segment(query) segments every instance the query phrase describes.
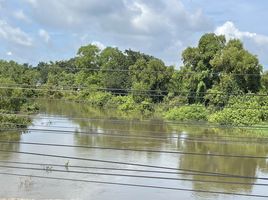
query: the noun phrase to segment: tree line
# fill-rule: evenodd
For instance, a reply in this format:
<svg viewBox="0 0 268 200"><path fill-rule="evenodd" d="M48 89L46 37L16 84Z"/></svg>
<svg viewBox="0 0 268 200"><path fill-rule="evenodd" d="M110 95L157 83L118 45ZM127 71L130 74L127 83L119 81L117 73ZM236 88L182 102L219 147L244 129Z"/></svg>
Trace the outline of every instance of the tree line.
<svg viewBox="0 0 268 200"><path fill-rule="evenodd" d="M102 50L91 44L80 48L75 57L67 60L52 62L41 62L36 66L32 67L26 64L20 65L13 61L0 61L0 75L1 83L8 85L16 84L32 87L27 89L1 89L1 95L0 110L22 111L23 105L27 104L27 97L40 97L66 99L77 101L83 100L90 105L105 108L114 108L123 112L139 112L146 115L156 112L161 113L163 117L173 120L202 120L222 124L230 124L237 125L242 124L251 125L263 123L268 120L268 100L266 96L268 91L268 73L263 73L263 68L257 57L246 50L240 40L234 39L227 41L224 36L218 36L209 32L201 37L196 47L187 47L182 54L183 65L178 70L173 66L166 66L162 60L143 53L131 50L122 51L117 48L109 47ZM15 103L8 99L4 99L4 96L26 98L16 99ZM28 110L35 110L28 104ZM39 87L43 90L33 90Z"/></svg>

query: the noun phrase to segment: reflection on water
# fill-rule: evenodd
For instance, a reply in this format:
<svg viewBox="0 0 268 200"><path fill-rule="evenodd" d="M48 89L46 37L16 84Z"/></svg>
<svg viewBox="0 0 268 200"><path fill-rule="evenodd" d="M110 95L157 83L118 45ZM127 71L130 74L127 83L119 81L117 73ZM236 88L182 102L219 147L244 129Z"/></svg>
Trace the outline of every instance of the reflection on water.
<svg viewBox="0 0 268 200"><path fill-rule="evenodd" d="M240 130L223 129L224 130L193 126L182 126L165 123L156 118L140 123L136 120L110 120L120 118L118 114L111 111L100 111L79 104L69 103L50 102L44 104L40 115L36 116L29 129L39 129L41 130L31 130L25 134L17 132L1 133L0 140L11 141L25 141L30 142L53 143L107 147L128 148L163 150L172 150L188 152L208 153L240 155L267 156L268 150L268 143L247 142L242 138L234 139L227 137L235 142L219 142L215 135L232 135L239 136ZM182 155L145 152L118 151L74 148L52 147L15 144L0 144L0 150L37 152L42 153L109 160L128 162L195 170L239 175L244 176L257 176L268 177L267 161L263 159L235 158L204 156ZM0 197L47 198L55 198L108 199L210 199L235 199L231 196L216 195L174 191L157 190L92 184L86 183L43 180L34 179L31 187L26 190L18 187L21 183L19 178L0 175ZM23 174L82 179L153 185L204 190L231 192L251 194L261 194L268 195L268 191L265 186L254 186L254 183L267 183L262 180L220 177L214 176L209 177L194 175L161 175L166 177L185 178L196 180L231 181L242 183L237 185L231 184L208 183L146 179L67 173L40 171L0 168L0 172L14 172ZM48 157L44 157L21 154L0 152L0 160L58 164L65 165L68 161L71 165L98 166L137 169L147 169L140 167L71 160ZM159 176L159 174L147 173L119 172L128 174ZM41 129L59 130L67 130L69 134L61 132L45 132ZM114 137L114 134L123 134L130 137ZM89 118L100 119L88 121L76 118ZM187 140L184 138L196 137L200 140ZM265 131L260 131L257 136L266 135ZM252 135L252 130L242 133ZM61 167L53 167L53 169L64 169ZM252 199L250 198L241 197L241 199ZM26 167L33 167L28 165L22 165ZM101 170L96 170L100 172L108 172Z"/></svg>
<svg viewBox="0 0 268 200"><path fill-rule="evenodd" d="M14 132L2 133L1 132L0 139L0 140L7 141L12 141L19 142L21 139L21 134L24 134L19 132L13 131ZM12 151L18 151L19 149L19 144L8 144L0 143L0 148L1 150ZM11 159L12 159L13 155L14 154L10 153L6 152L8 153L0 153L0 160Z"/></svg>

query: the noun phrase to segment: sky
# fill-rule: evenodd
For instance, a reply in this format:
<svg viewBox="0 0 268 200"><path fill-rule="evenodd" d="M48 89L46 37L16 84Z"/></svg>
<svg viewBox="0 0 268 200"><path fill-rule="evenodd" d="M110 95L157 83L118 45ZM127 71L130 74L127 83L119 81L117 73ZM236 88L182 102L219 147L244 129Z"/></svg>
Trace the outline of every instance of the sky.
<svg viewBox="0 0 268 200"><path fill-rule="evenodd" d="M268 27L266 23L268 16L268 0L157 0L0 0L0 59L14 60L20 63L28 63L34 65L41 61L46 61L64 60L74 57L79 47L83 45L94 44L102 49L108 46L117 47L121 50L131 49L149 54L162 59L168 65L181 66L181 56L182 51L189 46L196 46L201 35L209 32L213 32L219 35L223 34L228 39L236 38L242 40L246 49L258 56L263 67L268 70Z"/></svg>

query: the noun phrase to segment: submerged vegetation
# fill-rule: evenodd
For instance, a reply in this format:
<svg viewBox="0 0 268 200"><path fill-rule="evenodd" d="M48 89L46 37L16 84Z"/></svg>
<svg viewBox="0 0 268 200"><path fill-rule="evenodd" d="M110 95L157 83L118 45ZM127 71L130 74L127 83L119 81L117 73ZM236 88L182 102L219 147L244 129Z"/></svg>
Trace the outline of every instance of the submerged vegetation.
<svg viewBox="0 0 268 200"><path fill-rule="evenodd" d="M66 100L81 102L96 107L108 109L112 108L124 113L139 113L143 116L147 116L153 113L157 113L169 120L192 121L206 121L223 125L254 125L268 122L268 73L264 73L257 57L244 49L242 42L238 40L232 40L226 41L225 37L212 34L205 34L200 39L197 47L189 47L183 51L182 56L183 66L176 70L174 66L166 66L164 62L155 57L131 50L121 51L117 48L108 47L102 50L94 45L83 46L78 51L77 56L69 60L45 63L41 61L35 68L26 64L20 65L12 61L0 61L0 70L1 94L0 106L1 112L33 112L38 108L31 99L36 99L40 98ZM13 121L20 121L3 115L0 119L0 122Z"/></svg>

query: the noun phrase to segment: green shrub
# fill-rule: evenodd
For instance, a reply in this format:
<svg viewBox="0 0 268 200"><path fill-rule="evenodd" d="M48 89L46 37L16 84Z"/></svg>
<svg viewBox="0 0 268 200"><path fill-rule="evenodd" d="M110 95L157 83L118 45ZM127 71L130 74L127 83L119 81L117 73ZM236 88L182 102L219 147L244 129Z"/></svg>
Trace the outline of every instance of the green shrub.
<svg viewBox="0 0 268 200"><path fill-rule="evenodd" d="M151 101L151 100L146 99L143 101L139 104L138 105L138 109L141 110L139 111L144 113L147 112L152 112L154 111L154 107L152 102Z"/></svg>
<svg viewBox="0 0 268 200"><path fill-rule="evenodd" d="M186 105L184 104L188 104L188 100L187 96L175 96L174 98L173 94L169 94L170 96L165 97L164 100L161 104L162 109L166 111L170 109L171 108Z"/></svg>
<svg viewBox="0 0 268 200"><path fill-rule="evenodd" d="M18 116L12 115L1 115L0 118L0 128L23 128L27 127L27 125L31 122L30 118Z"/></svg>
<svg viewBox="0 0 268 200"><path fill-rule="evenodd" d="M133 96L113 96L109 101L106 106L106 107L113 108L117 109L118 111L127 112L133 112L145 114L150 114L153 110L153 104L150 100L146 99L139 103L135 102L135 98L134 100Z"/></svg>
<svg viewBox="0 0 268 200"><path fill-rule="evenodd" d="M91 105L93 106L102 107L106 106L109 101L112 97L112 94L107 92L94 92L90 93L86 98L86 101Z"/></svg>
<svg viewBox="0 0 268 200"><path fill-rule="evenodd" d="M265 106L263 105L267 104L265 99L255 96L247 95L249 96L238 96L230 98L230 99L227 106L222 110L215 113L210 116L209 117L209 122L217 123L223 125L255 125L260 123L265 120L267 120L268 115L268 111L264 109L257 109L261 106Z"/></svg>
<svg viewBox="0 0 268 200"><path fill-rule="evenodd" d="M164 114L164 117L169 120L175 120L184 121L191 120L196 121L203 120L207 120L208 114L208 112L205 106L198 104L193 104L193 105L177 107L178 108L173 108L168 111Z"/></svg>
<svg viewBox="0 0 268 200"><path fill-rule="evenodd" d="M125 111L125 112L137 110L136 109L137 106L133 98L131 97L133 96L123 96L125 97L119 96L121 97L116 97L118 102L117 101L117 106L119 107L117 107L119 111Z"/></svg>
<svg viewBox="0 0 268 200"><path fill-rule="evenodd" d="M210 122L217 123L223 125L252 125L257 124L261 122L261 112L257 110L247 109L240 109L226 108L221 111L219 111L209 116L208 121Z"/></svg>
<svg viewBox="0 0 268 200"><path fill-rule="evenodd" d="M31 113L37 113L35 112L39 111L39 105L36 103L26 103L22 105L21 110L22 112Z"/></svg>

